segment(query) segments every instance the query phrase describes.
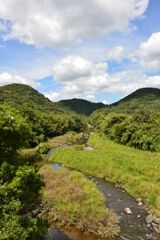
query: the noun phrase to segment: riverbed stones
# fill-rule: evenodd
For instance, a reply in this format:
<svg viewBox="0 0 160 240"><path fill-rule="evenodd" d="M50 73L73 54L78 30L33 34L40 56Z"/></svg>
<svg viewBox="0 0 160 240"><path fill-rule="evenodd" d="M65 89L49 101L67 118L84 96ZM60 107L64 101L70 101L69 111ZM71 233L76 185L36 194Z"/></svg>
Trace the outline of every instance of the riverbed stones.
<svg viewBox="0 0 160 240"><path fill-rule="evenodd" d="M160 234L160 219L155 217L155 216L151 214L147 216L145 220L146 220L147 226L149 228L151 228L152 225L154 231L158 234Z"/></svg>
<svg viewBox="0 0 160 240"><path fill-rule="evenodd" d="M150 215L148 215L145 219L146 223L148 224L152 223L153 217L151 213Z"/></svg>
<svg viewBox="0 0 160 240"><path fill-rule="evenodd" d="M133 214L130 208L125 208L124 211L125 213L129 214Z"/></svg>
<svg viewBox="0 0 160 240"><path fill-rule="evenodd" d="M142 202L138 202L138 206L142 206Z"/></svg>
<svg viewBox="0 0 160 240"><path fill-rule="evenodd" d="M160 228L156 226L153 226L154 231L158 234L160 234Z"/></svg>
<svg viewBox="0 0 160 240"><path fill-rule="evenodd" d="M65 164L62 164L62 167L65 167Z"/></svg>
<svg viewBox="0 0 160 240"><path fill-rule="evenodd" d="M112 194L108 194L108 197L112 196L110 195Z"/></svg>
<svg viewBox="0 0 160 240"><path fill-rule="evenodd" d="M141 198L136 198L136 202L138 203L143 201L142 200Z"/></svg>
<svg viewBox="0 0 160 240"><path fill-rule="evenodd" d="M160 225L160 219L155 217L154 215L153 217L153 222Z"/></svg>

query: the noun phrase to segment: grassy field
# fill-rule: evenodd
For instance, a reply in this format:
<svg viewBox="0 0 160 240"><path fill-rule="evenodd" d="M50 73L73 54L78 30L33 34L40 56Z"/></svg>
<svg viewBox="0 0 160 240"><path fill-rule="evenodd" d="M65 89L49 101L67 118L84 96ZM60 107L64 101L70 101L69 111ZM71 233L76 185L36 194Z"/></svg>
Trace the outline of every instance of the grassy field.
<svg viewBox="0 0 160 240"><path fill-rule="evenodd" d="M100 193L98 189L94 183L86 180L84 176L80 172L74 171L69 175L67 173L68 169L64 168L57 172L49 165L44 165L38 172L43 175L46 186L43 191L43 198L39 216L42 219L47 219L51 222L58 221L59 226L66 226L75 225L79 229L83 231L86 229L95 234L102 237L114 236L114 235L119 233L118 219L116 215L110 210L105 207L105 199L102 193Z"/></svg>
<svg viewBox="0 0 160 240"><path fill-rule="evenodd" d="M111 141L107 140L106 137L101 137L97 134L92 134L89 139L88 144L94 148L94 150L90 151L77 150L73 148L71 149L62 149L54 152L50 159L50 161L67 164L65 165L81 171L85 173L87 172L92 175L102 178L107 178L114 182L122 184L129 194L135 197L141 197L146 204L150 207L151 211L156 213L160 216L160 153L154 153L137 150L132 148L116 144Z"/></svg>

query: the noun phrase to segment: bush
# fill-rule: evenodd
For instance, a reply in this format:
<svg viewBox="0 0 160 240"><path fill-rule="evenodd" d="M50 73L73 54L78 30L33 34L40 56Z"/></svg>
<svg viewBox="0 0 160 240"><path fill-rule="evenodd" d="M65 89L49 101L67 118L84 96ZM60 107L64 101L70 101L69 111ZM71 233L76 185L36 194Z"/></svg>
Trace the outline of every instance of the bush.
<svg viewBox="0 0 160 240"><path fill-rule="evenodd" d="M50 149L50 145L47 143L40 143L35 149L38 154L46 154Z"/></svg>

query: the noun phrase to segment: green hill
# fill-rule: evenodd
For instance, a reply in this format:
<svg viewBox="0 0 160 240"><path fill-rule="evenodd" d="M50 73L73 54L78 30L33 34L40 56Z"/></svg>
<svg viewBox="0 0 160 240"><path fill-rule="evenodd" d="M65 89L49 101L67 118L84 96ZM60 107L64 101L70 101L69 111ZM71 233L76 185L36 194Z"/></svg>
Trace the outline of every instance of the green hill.
<svg viewBox="0 0 160 240"><path fill-rule="evenodd" d="M160 89L156 88L141 88L132 93L119 101L110 105L109 104L109 108L114 109L119 112L128 113L130 114L134 112L140 104L142 104L151 109L158 111L160 111Z"/></svg>
<svg viewBox="0 0 160 240"><path fill-rule="evenodd" d="M93 112L91 115L91 118L97 114L98 112L102 112L106 115L107 113L112 112L128 114L133 114L137 108L141 105L144 105L145 107L158 112L160 111L160 89L156 88L141 88L132 93L120 100L112 104L106 106Z"/></svg>
<svg viewBox="0 0 160 240"><path fill-rule="evenodd" d="M4 86L0 87L0 104L2 104L16 108L20 108L24 106L28 106L32 107L32 109L41 111L46 112L52 112L56 114L60 114L65 112L65 110L56 106L56 104L51 101L42 94L41 94L37 91L31 87L27 85L22 84L18 84L14 83L15 84L11 84Z"/></svg>
<svg viewBox="0 0 160 240"><path fill-rule="evenodd" d="M89 101L81 99L79 99L73 98L75 99L67 100L62 100L57 103L57 106L65 108L71 111L73 111L77 114L80 114L88 116L94 111L101 108L105 106L103 103L93 103Z"/></svg>

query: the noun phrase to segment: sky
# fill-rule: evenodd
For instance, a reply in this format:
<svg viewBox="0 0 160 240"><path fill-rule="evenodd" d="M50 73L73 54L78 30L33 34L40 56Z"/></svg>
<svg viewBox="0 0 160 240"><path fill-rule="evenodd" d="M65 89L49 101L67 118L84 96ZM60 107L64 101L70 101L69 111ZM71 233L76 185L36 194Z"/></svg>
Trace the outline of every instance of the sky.
<svg viewBox="0 0 160 240"><path fill-rule="evenodd" d="M160 7L160 0L56 0L4 0L0 0L0 87L12 83L20 83L30 85L44 95L54 102L64 99L80 98L95 102L102 102L106 104L110 104L119 100L138 89L145 87L149 87L160 88L160 19L159 15Z"/></svg>

